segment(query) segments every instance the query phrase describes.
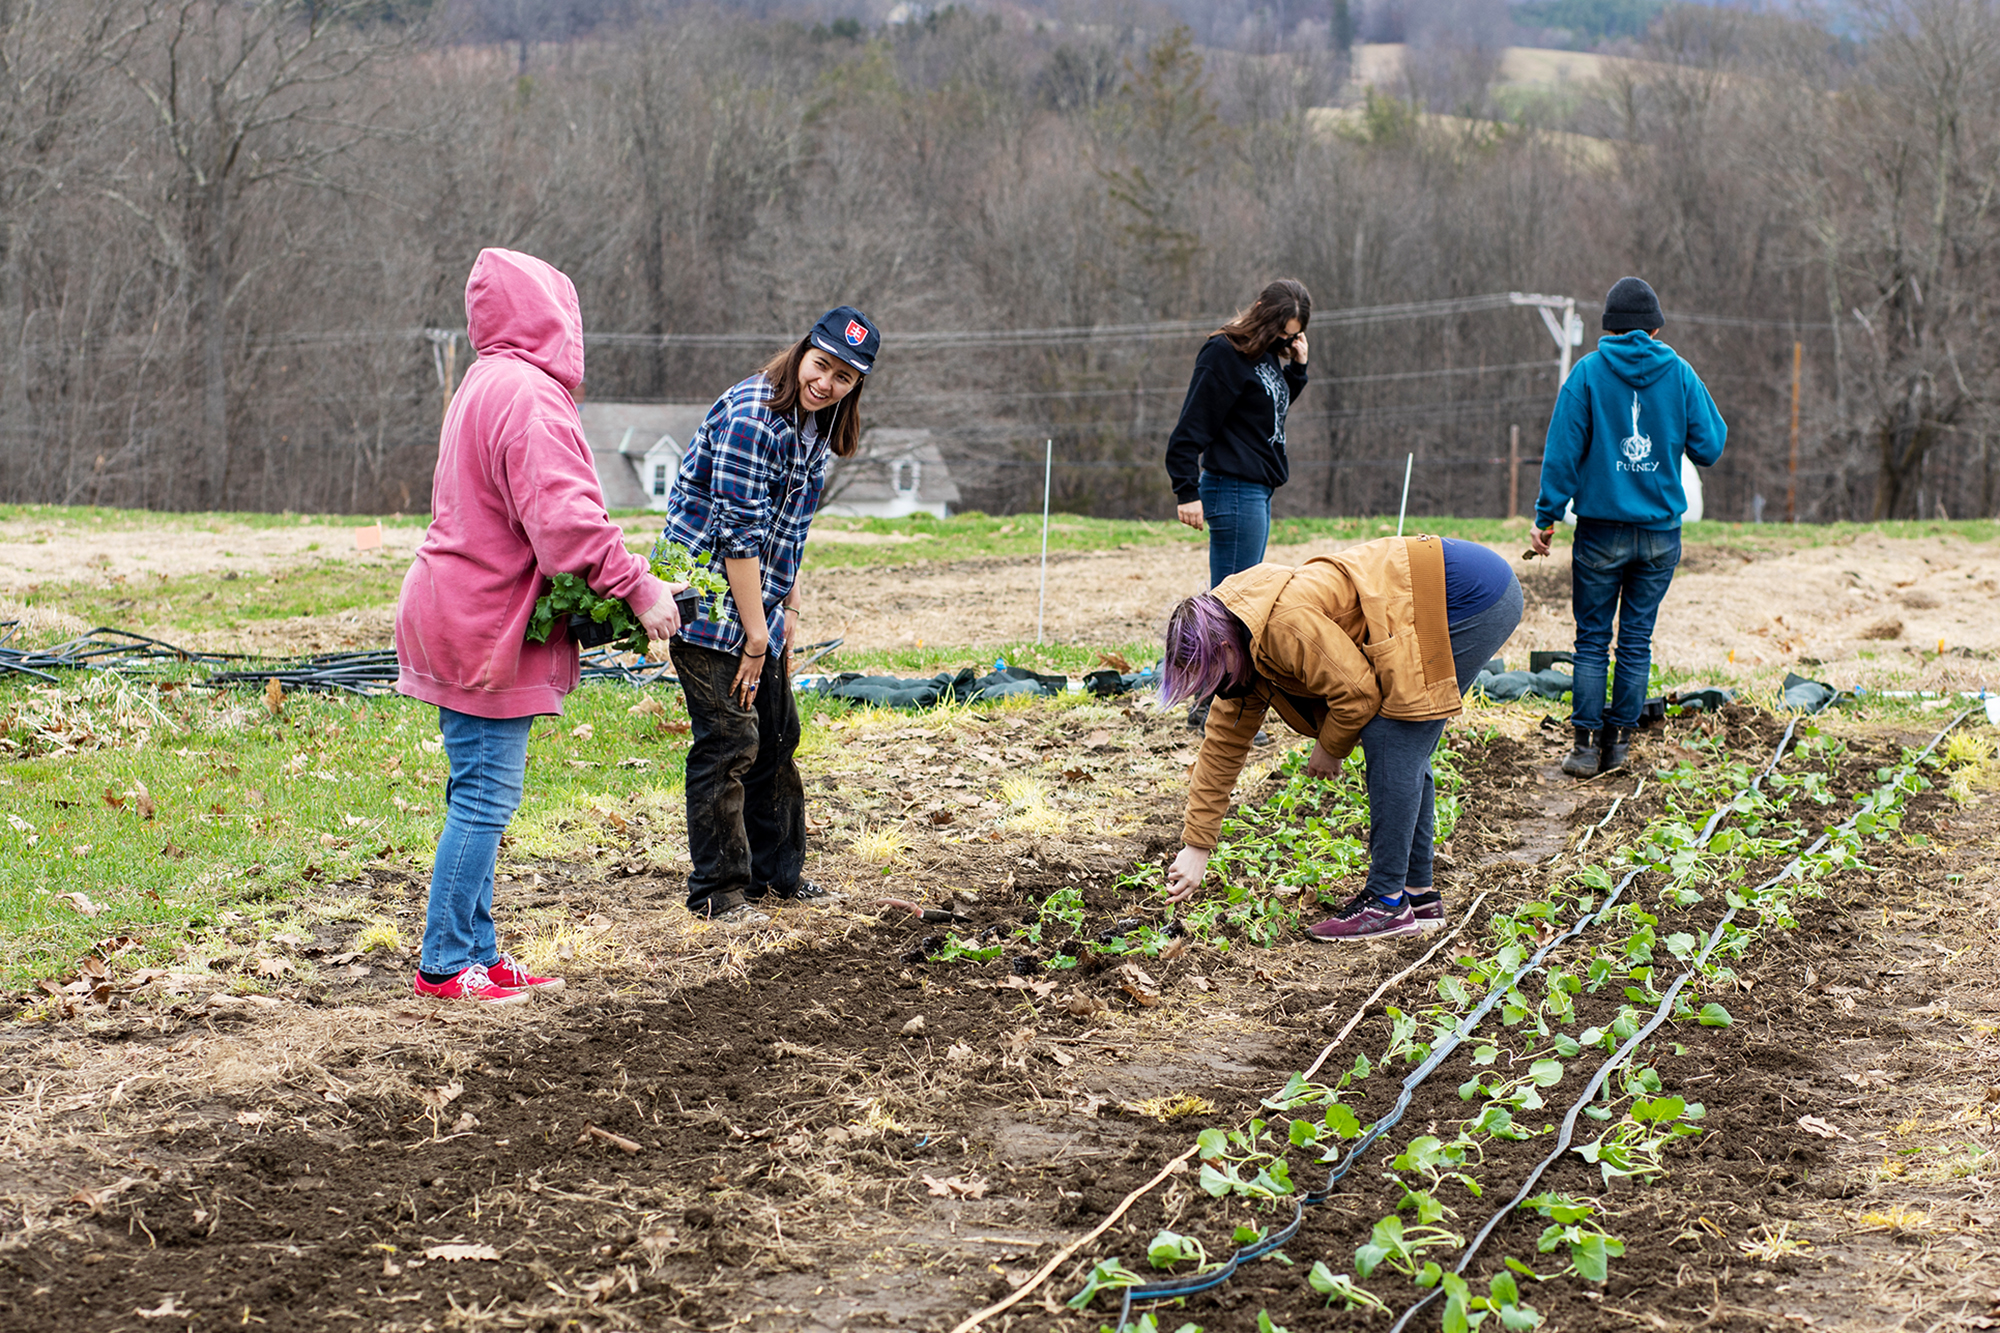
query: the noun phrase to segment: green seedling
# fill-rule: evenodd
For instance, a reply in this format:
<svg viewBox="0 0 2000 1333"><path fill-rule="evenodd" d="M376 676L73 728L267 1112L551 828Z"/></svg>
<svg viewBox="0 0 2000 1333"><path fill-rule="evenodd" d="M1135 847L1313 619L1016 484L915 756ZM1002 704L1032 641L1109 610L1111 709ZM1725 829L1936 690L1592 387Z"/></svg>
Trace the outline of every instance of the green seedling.
<svg viewBox="0 0 2000 1333"><path fill-rule="evenodd" d="M1517 1110L1533 1110L1542 1108L1545 1104L1539 1092L1540 1088L1550 1087L1561 1081L1565 1069L1560 1060L1544 1058L1533 1061L1525 1073L1510 1077L1497 1071L1476 1076L1459 1087L1458 1092L1461 1099L1468 1100L1483 1095L1487 1101L1501 1103Z"/></svg>
<svg viewBox="0 0 2000 1333"><path fill-rule="evenodd" d="M1384 1302L1356 1284L1350 1274L1333 1272L1323 1261L1316 1261L1308 1275L1308 1282L1314 1291L1326 1297L1329 1307L1337 1303L1343 1311L1358 1308L1387 1313L1388 1307Z"/></svg>
<svg viewBox="0 0 2000 1333"><path fill-rule="evenodd" d="M1591 1220L1597 1212L1593 1204L1561 1194L1549 1192L1524 1200L1521 1207L1533 1209L1550 1222L1538 1240L1538 1252L1546 1254L1567 1250L1570 1266L1553 1276L1572 1272L1588 1281L1601 1283L1607 1280L1609 1259L1624 1255L1624 1242Z"/></svg>
<svg viewBox="0 0 2000 1333"><path fill-rule="evenodd" d="M1476 1164L1482 1157L1479 1147L1468 1135L1461 1133L1457 1139L1448 1143L1432 1135L1418 1136L1390 1164L1392 1173L1414 1173L1429 1187L1421 1191L1405 1185L1406 1193L1397 1205L1398 1211L1415 1204L1420 1222L1428 1223L1440 1220L1448 1212L1430 1193L1447 1180L1457 1181L1475 1197L1481 1196L1478 1180L1463 1169L1469 1161Z"/></svg>
<svg viewBox="0 0 2000 1333"><path fill-rule="evenodd" d="M1219 1198L1234 1194L1254 1201L1267 1202L1295 1191L1286 1161L1277 1152L1265 1121L1254 1117L1243 1130L1207 1129L1198 1136L1198 1153L1202 1164L1198 1183L1209 1196Z"/></svg>
<svg viewBox="0 0 2000 1333"><path fill-rule="evenodd" d="M1350 1108L1336 1102L1326 1105L1321 1124L1302 1118L1289 1121L1288 1136L1293 1147L1325 1149L1319 1161L1327 1164L1342 1157L1341 1141L1357 1139L1362 1133L1362 1126Z"/></svg>
<svg viewBox="0 0 2000 1333"><path fill-rule="evenodd" d="M1438 1226L1420 1225L1406 1228L1400 1215L1392 1214L1377 1221L1373 1227L1370 1241L1357 1248L1355 1258L1355 1273L1364 1280L1384 1265L1413 1279L1417 1278L1421 1266L1436 1268L1435 1264L1425 1264L1421 1256L1427 1251L1440 1248L1455 1249L1463 1247L1463 1236Z"/></svg>
<svg viewBox="0 0 2000 1333"><path fill-rule="evenodd" d="M1140 1316L1137 1320L1122 1325L1118 1333L1163 1333L1155 1315L1149 1312ZM1184 1322L1175 1329L1173 1333L1204 1333L1203 1327L1190 1321ZM1101 1325L1099 1333L1113 1333L1109 1325Z"/></svg>
<svg viewBox="0 0 2000 1333"><path fill-rule="evenodd" d="M1333 1085L1309 1082L1302 1073L1293 1072L1279 1092L1261 1102L1265 1108L1280 1111L1289 1111L1332 1104L1338 1101L1340 1093L1352 1084L1365 1079L1372 1071L1372 1066L1365 1053L1357 1054L1355 1065Z"/></svg>
<svg viewBox="0 0 2000 1333"><path fill-rule="evenodd" d="M1446 1304L1441 1326L1443 1333L1467 1333L1482 1326L1488 1317L1497 1317L1502 1328L1509 1330L1531 1330L1541 1327L1545 1317L1521 1301L1518 1285L1511 1272L1503 1271L1490 1280L1487 1296L1474 1297L1464 1278L1456 1274L1443 1274L1441 1279L1446 1296Z"/></svg>
<svg viewBox="0 0 2000 1333"><path fill-rule="evenodd" d="M1195 1262L1197 1272L1211 1268L1206 1251L1198 1239L1163 1228L1148 1245L1147 1255L1150 1265L1157 1269L1170 1269L1176 1264L1189 1261Z"/></svg>
<svg viewBox="0 0 2000 1333"><path fill-rule="evenodd" d="M1066 1303L1073 1309L1083 1309L1101 1291L1116 1291L1142 1284L1144 1280L1139 1274L1125 1267L1118 1258L1113 1257L1097 1262L1087 1276L1085 1286Z"/></svg>
<svg viewBox="0 0 2000 1333"><path fill-rule="evenodd" d="M1595 1141L1573 1149L1586 1161L1598 1165L1607 1186L1616 1178L1648 1178L1666 1173L1661 1156L1666 1147L1679 1138L1701 1134L1701 1128L1688 1122L1706 1115L1701 1104L1690 1104L1678 1095L1636 1099L1625 1118Z"/></svg>

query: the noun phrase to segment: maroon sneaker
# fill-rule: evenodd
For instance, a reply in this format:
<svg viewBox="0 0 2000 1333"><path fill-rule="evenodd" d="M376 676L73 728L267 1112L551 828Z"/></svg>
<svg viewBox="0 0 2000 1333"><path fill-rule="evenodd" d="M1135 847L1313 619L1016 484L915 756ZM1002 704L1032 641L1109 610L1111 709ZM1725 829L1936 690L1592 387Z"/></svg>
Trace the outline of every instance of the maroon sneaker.
<svg viewBox="0 0 2000 1333"><path fill-rule="evenodd" d="M493 982L503 988L529 991L554 992L563 989L564 983L561 978L533 976L517 964L510 954L502 953L497 961L487 966L487 973Z"/></svg>
<svg viewBox="0 0 2000 1333"><path fill-rule="evenodd" d="M1448 920L1443 906L1441 892L1434 889L1407 889L1406 899L1410 906L1418 927L1426 932L1442 929Z"/></svg>
<svg viewBox="0 0 2000 1333"><path fill-rule="evenodd" d="M1364 888L1337 914L1309 928L1307 934L1312 939L1330 942L1365 939L1384 939L1417 933L1421 930L1406 895L1394 905L1386 904Z"/></svg>

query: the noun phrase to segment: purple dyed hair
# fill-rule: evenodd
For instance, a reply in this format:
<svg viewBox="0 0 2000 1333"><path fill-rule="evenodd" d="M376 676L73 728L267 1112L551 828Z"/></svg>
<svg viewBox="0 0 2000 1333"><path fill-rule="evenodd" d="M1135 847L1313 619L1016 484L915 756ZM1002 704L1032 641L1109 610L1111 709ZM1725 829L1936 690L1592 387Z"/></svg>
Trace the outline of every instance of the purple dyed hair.
<svg viewBox="0 0 2000 1333"><path fill-rule="evenodd" d="M1242 680L1250 668L1248 629L1211 593L1187 597L1174 607L1167 621L1162 668L1161 698L1165 705L1207 699L1234 680Z"/></svg>

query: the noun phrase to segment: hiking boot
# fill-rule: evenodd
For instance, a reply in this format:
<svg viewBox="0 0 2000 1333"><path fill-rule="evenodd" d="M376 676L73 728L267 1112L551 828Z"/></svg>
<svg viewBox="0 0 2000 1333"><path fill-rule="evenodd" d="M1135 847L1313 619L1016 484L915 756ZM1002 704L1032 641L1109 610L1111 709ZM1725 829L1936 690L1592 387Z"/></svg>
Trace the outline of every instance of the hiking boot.
<svg viewBox="0 0 2000 1333"><path fill-rule="evenodd" d="M1567 775L1580 778L1594 777L1600 770L1599 731L1581 726L1573 727L1575 737L1573 751L1562 761L1561 771Z"/></svg>
<svg viewBox="0 0 2000 1333"><path fill-rule="evenodd" d="M500 1006L528 1003L531 995L526 990L501 986L494 982L485 967L475 964L461 971L447 981L436 983L426 980L419 971L413 979L413 992L418 997L445 1000L466 1000Z"/></svg>
<svg viewBox="0 0 2000 1333"><path fill-rule="evenodd" d="M1416 920L1406 893L1393 904L1385 903L1365 888L1337 914L1311 927L1307 932L1309 938L1329 942L1364 939L1383 939L1416 933L1421 929Z"/></svg>
<svg viewBox="0 0 2000 1333"><path fill-rule="evenodd" d="M781 903L797 903L810 906L824 907L843 901L845 895L828 890L811 880L801 880L797 886L789 890L772 889L767 891L769 898ZM765 894L752 895L753 899L761 901L765 899Z"/></svg>
<svg viewBox="0 0 2000 1333"><path fill-rule="evenodd" d="M1608 772L1625 767L1636 728L1610 727L1603 733L1598 772Z"/></svg>
<svg viewBox="0 0 2000 1333"><path fill-rule="evenodd" d="M771 917L746 902L741 902L707 915L707 920L714 924L734 928L754 927L769 924Z"/></svg>
<svg viewBox="0 0 2000 1333"><path fill-rule="evenodd" d="M534 992L538 991L551 993L563 989L565 984L561 978L533 976L519 966L510 954L503 953L496 962L487 966L487 974L493 983L503 988Z"/></svg>
<svg viewBox="0 0 2000 1333"><path fill-rule="evenodd" d="M1419 930L1428 932L1440 929L1447 923L1441 892L1434 889L1407 889L1405 896Z"/></svg>

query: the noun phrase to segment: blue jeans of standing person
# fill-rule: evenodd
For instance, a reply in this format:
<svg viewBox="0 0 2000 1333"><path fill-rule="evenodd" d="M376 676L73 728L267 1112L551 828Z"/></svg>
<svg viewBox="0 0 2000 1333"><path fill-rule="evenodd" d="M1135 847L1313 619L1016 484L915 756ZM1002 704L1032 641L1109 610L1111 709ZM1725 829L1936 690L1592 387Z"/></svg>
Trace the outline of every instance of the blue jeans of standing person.
<svg viewBox="0 0 2000 1333"><path fill-rule="evenodd" d="M488 966L500 957L492 915L495 867L502 834L522 799L527 742L534 717L491 719L439 707L440 728L449 766L446 788L446 816L435 859L419 968L433 975L454 975L475 963Z"/></svg>
<svg viewBox="0 0 2000 1333"><path fill-rule="evenodd" d="M1229 577L1263 561L1269 536L1272 488L1263 484L1205 470L1198 481L1205 525L1209 528L1210 588Z"/></svg>
<svg viewBox="0 0 2000 1333"><path fill-rule="evenodd" d="M1605 725L1630 728L1639 725L1650 677L1650 643L1660 605L1670 585L1681 552L1680 529L1654 529L1585 519L1578 522L1573 545L1572 582L1576 634L1573 656L1573 726L1595 731ZM1605 703L1614 614L1617 621L1617 664L1608 714Z"/></svg>
<svg viewBox="0 0 2000 1333"><path fill-rule="evenodd" d="M1407 889L1428 889L1433 885L1435 784L1431 758L1448 720L1407 721L1377 716L1362 729L1359 739L1365 758L1370 821L1368 890L1384 901L1393 901ZM1456 679L1462 696L1480 670L1517 628L1523 612L1523 593L1517 580L1491 606L1449 625Z"/></svg>

